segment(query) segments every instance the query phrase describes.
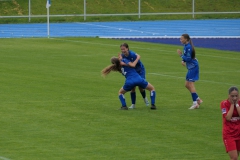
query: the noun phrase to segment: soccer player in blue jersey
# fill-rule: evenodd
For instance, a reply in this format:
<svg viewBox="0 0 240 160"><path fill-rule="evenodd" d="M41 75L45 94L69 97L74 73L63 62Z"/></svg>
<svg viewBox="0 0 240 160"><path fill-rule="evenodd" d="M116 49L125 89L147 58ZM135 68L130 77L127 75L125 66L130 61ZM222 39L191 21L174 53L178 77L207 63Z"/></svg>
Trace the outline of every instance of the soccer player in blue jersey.
<svg viewBox="0 0 240 160"><path fill-rule="evenodd" d="M199 108L200 104L203 102L200 98L196 92L196 90L194 84L195 81L199 80L199 64L197 58L196 60L196 55L194 47L189 35L187 34L182 34L181 38L180 36L180 42L184 45L183 54L181 50L177 49L177 52L180 57L181 57L182 61L182 64L184 67L185 65L188 70L186 77L185 87L190 91L192 97L193 103L191 107L188 109L195 109Z"/></svg>
<svg viewBox="0 0 240 160"><path fill-rule="evenodd" d="M137 54L134 52L130 50L129 49L129 45L126 43L124 43L120 45L120 47L122 54L121 52L121 56L123 59L127 59L131 62L134 62L137 58ZM142 64L141 60L138 60L137 65L136 63L135 69L140 76L145 79L145 69L143 63ZM130 96L131 94L131 97L132 105L128 108L133 109L135 108L136 100L136 95L135 88L137 87L134 87L131 91ZM141 94L146 105L147 107L149 104L149 102L146 96L146 94L145 89L144 89L139 86L140 87L138 87Z"/></svg>
<svg viewBox="0 0 240 160"><path fill-rule="evenodd" d="M151 109L156 109L155 102L156 93L155 92L154 86L149 83L143 78L138 74L134 67L135 67L140 58L140 56L138 56L136 60L133 62L131 62L127 59L120 56L118 57L120 58L115 57L111 58L112 65L111 65L107 67L102 70L102 75L104 76L108 75L111 71L116 71L122 73L125 77L126 78L124 86L119 90L119 98L122 105L121 110L128 110L125 99L124 94L129 91L131 91L134 87L138 86L144 89L146 89L150 91L151 105Z"/></svg>

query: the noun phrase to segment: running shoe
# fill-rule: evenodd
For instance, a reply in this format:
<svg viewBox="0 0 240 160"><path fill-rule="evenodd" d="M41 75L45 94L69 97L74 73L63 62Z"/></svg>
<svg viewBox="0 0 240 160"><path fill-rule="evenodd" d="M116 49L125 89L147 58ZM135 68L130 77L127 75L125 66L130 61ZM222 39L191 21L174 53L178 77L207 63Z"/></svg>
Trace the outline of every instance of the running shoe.
<svg viewBox="0 0 240 160"><path fill-rule="evenodd" d="M194 104L188 109L198 109L199 108L199 104L197 103L198 104Z"/></svg>

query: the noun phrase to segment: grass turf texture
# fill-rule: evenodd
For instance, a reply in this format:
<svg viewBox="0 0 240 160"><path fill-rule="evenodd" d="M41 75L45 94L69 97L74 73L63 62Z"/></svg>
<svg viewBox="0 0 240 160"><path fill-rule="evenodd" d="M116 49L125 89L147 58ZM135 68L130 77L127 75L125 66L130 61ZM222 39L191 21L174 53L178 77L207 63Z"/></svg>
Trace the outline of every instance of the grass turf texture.
<svg viewBox="0 0 240 160"><path fill-rule="evenodd" d="M138 13L138 0L87 0L86 9L86 14L111 14ZM50 15L73 15L75 16L60 17L51 17L50 20L52 22L76 22L85 21L84 17L75 15L84 14L84 8L83 1L75 0L51 0L52 4L50 8ZM192 12L192 0L163 0L159 1L155 0L141 0L141 13L151 13ZM239 12L240 4L239 0L219 0L215 1L203 0L195 1L195 12ZM139 20L138 15L132 16L128 15L122 16L87 16L86 21L125 21L148 20L170 20L189 19L193 19L191 14L188 15L153 15L143 16L143 14ZM0 2L0 16L21 16L23 15L28 16L29 12L28 0L4 0ZM46 0L31 0L31 16L40 15L46 15ZM236 18L240 18L240 14L199 14L195 15L195 19L217 19ZM26 18L4 18L0 19L0 23L28 23L30 19ZM31 23L46 23L46 17L41 18L37 18L31 17Z"/></svg>
<svg viewBox="0 0 240 160"><path fill-rule="evenodd" d="M112 73L105 78L101 77L100 72L104 67L110 64L110 57L119 53L119 45L124 41L93 38L73 38L39 39L31 39L0 39L1 49L0 58L1 87L0 98L1 111L0 124L1 130L0 157L6 157L12 160L25 160L42 159L55 160L66 159L70 160L81 159L115 160L126 159L138 160L153 159L176 159L181 160L200 159L224 160L228 158L223 145L221 133L222 125L220 106L220 101L227 98L228 88L233 85L240 87L239 76L240 67L238 63L240 58L240 52L235 52L196 48L196 53L200 63L200 80L196 84L197 91L204 102L198 110L188 110L191 104L190 94L184 86L186 69L181 66L180 59L176 52L178 48L182 50L182 46L167 45L128 41L130 48L141 55L141 59L145 65L147 80L154 85L157 93L156 100L157 110L153 111L145 106L138 90L137 93L136 110L120 111L120 103L118 99L118 91L124 82L124 77L118 73ZM130 107L130 94L126 93L127 103Z"/></svg>

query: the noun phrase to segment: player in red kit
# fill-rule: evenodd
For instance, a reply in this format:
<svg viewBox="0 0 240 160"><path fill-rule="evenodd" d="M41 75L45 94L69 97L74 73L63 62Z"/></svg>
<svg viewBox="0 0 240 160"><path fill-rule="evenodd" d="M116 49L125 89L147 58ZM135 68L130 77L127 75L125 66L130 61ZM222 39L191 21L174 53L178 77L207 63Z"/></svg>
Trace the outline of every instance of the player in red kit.
<svg viewBox="0 0 240 160"><path fill-rule="evenodd" d="M221 106L223 121L223 131L222 129L223 136L223 140L226 150L227 154L228 153L231 160L238 160L238 158L240 151L240 101L239 92L237 87L231 87L229 90L229 92L228 99L221 102Z"/></svg>

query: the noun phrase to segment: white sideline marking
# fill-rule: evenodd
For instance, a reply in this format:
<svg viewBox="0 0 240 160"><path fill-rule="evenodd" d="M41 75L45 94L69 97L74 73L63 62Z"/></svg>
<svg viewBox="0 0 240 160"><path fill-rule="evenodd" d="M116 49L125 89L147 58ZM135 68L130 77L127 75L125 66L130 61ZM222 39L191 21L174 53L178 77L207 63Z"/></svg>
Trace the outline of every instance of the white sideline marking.
<svg viewBox="0 0 240 160"><path fill-rule="evenodd" d="M95 26L105 28L109 28L117 30L120 30L132 32L146 33L153 34L161 34L159 33L153 32L149 32L138 30L136 30L125 28L112 27L103 25L97 25L89 23L82 23L80 24ZM178 37L179 39L179 36Z"/></svg>
<svg viewBox="0 0 240 160"><path fill-rule="evenodd" d="M71 56L78 57L82 57L93 56L91 55L72 55ZM50 57L61 57L70 56L68 55L54 55L52 56Z"/></svg>
<svg viewBox="0 0 240 160"><path fill-rule="evenodd" d="M10 160L10 159L0 156L0 160Z"/></svg>
<svg viewBox="0 0 240 160"><path fill-rule="evenodd" d="M112 46L117 47L115 46L119 47L119 45L113 45L102 43L97 43L82 41L69 40L63 39L54 38L50 38L48 39L63 41L70 42L79 43L94 44L102 45L107 46ZM165 54L169 55L169 53L176 54L177 57L177 52L172 51L168 50L153 49L149 48L134 47L130 47L133 48L145 50L149 50L161 52L161 54ZM225 59L229 59L239 61L239 59L235 57L236 58L232 57L229 57L215 56L204 54L197 54L197 56L213 57L216 58Z"/></svg>
<svg viewBox="0 0 240 160"><path fill-rule="evenodd" d="M197 80L200 82L206 82L210 83L219 84L229 85L236 86L240 85L240 84L235 84L220 82L205 80ZM149 74L161 76L174 78L179 79L185 79L185 77L182 77L169 75L156 73L149 73Z"/></svg>

